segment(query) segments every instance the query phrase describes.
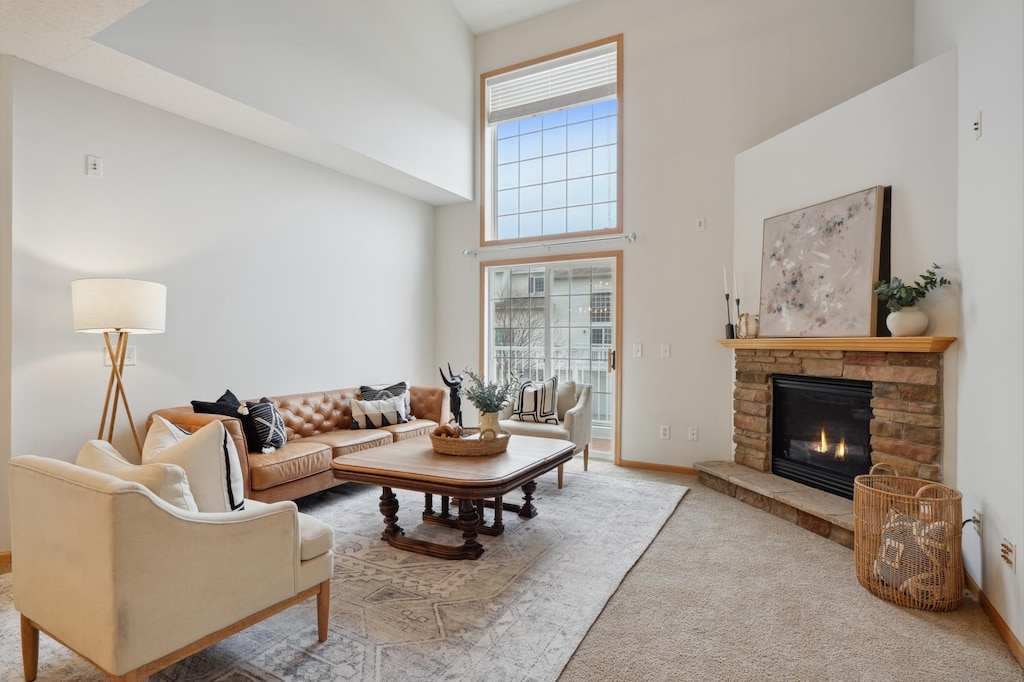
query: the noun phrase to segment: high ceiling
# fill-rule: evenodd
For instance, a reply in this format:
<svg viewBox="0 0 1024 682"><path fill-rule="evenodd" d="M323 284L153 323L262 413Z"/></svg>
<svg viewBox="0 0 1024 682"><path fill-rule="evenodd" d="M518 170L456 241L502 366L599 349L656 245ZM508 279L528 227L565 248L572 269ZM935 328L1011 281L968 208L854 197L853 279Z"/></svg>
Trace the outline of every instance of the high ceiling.
<svg viewBox="0 0 1024 682"><path fill-rule="evenodd" d="M93 40L93 36L147 4L150 0L0 0L0 54L8 54L125 96L371 182L438 206L466 199L377 162L300 127L156 67ZM477 35L549 12L582 0L450 0L470 31ZM293 2L288 5L289 12L301 12L304 2Z"/></svg>
<svg viewBox="0 0 1024 682"><path fill-rule="evenodd" d="M471 31L477 35L528 19L580 1L581 0L451 0L454 5Z"/></svg>

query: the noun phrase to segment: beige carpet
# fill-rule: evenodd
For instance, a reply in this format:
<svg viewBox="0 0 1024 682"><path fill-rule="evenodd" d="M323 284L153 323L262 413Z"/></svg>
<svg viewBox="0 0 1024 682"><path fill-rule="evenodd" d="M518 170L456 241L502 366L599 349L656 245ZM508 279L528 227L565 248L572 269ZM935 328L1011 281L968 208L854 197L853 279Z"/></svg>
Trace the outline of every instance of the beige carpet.
<svg viewBox="0 0 1024 682"><path fill-rule="evenodd" d="M934 613L898 607L875 597L857 583L852 551L701 485L693 477L616 468L592 459L590 475L611 475L671 481L693 486L651 546L626 577L560 675L559 682L716 680L720 681L775 680L896 681L923 680L1020 681L1024 675L977 602L967 598L955 612Z"/></svg>
<svg viewBox="0 0 1024 682"><path fill-rule="evenodd" d="M480 538L487 551L478 561L445 561L398 550L379 541L384 524L377 505L380 489L351 484L300 501L302 510L326 520L336 531L336 559L328 641L318 646L312 600L283 612L163 671L154 680L197 682L378 680L389 682L451 680L554 680L630 567L637 561L687 491L682 486L569 473L563 490L556 489L554 472L538 481L535 503L540 515L525 521L506 511L504 536ZM18 614L13 610L10 575L0 576L0 678L15 681L21 674ZM39 680L100 680L105 678L81 659L41 635ZM410 533L457 545L458 530L418 524L424 495L397 490L400 501L399 522Z"/></svg>

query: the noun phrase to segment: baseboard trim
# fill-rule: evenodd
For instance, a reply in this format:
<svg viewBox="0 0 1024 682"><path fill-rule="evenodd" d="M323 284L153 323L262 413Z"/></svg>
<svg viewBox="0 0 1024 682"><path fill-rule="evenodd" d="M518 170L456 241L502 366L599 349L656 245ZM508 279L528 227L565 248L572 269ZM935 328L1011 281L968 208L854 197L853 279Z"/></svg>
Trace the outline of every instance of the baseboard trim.
<svg viewBox="0 0 1024 682"><path fill-rule="evenodd" d="M0 574L10 573L12 569L12 556L11 552L0 552Z"/></svg>
<svg viewBox="0 0 1024 682"><path fill-rule="evenodd" d="M620 459L617 465L627 468L631 468L656 471L660 471L688 475L696 476L700 473L696 468L667 465L636 461Z"/></svg>
<svg viewBox="0 0 1024 682"><path fill-rule="evenodd" d="M1024 666L1024 646L1017 638L992 603L965 569L964 574L967 589L977 596L980 605L992 623L1000 637L1006 644L1019 665Z"/></svg>

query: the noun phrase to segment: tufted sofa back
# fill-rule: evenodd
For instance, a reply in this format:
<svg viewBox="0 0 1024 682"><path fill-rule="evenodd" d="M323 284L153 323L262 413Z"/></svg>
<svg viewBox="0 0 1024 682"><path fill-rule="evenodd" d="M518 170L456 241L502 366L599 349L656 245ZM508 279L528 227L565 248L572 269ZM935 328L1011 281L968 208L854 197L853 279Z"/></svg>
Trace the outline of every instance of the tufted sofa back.
<svg viewBox="0 0 1024 682"><path fill-rule="evenodd" d="M283 419L288 440L313 436L340 429L350 429L352 419L349 400L361 399L358 389L339 389L330 391L295 394L269 398L277 407ZM448 421L447 409L448 393L445 388L412 386L409 390L411 411L415 417L443 423Z"/></svg>
<svg viewBox="0 0 1024 682"><path fill-rule="evenodd" d="M340 429L349 429L352 421L351 411L348 400L356 398L357 393L349 389L295 394L269 398L277 407L283 419L288 441L297 438L314 436Z"/></svg>

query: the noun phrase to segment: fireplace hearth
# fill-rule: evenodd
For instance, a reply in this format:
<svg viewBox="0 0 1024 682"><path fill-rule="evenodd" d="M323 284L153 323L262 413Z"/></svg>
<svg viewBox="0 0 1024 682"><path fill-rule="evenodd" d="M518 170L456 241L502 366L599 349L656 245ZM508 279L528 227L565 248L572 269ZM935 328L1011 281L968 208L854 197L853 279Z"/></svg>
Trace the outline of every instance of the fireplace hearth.
<svg viewBox="0 0 1024 682"><path fill-rule="evenodd" d="M841 379L871 383L869 442L871 464L886 464L900 474L941 482L943 478L943 354L956 339L952 337L859 337L851 338L783 338L719 339L720 344L735 351L733 406L733 440L735 447L731 461L697 462L701 483L852 549L854 545L852 501L835 494L824 493L772 473L774 378L782 375ZM839 445L826 434L827 449Z"/></svg>
<svg viewBox="0 0 1024 682"><path fill-rule="evenodd" d="M849 499L853 499L854 477L869 472L871 465L870 435L872 382L818 377L775 375L772 379L773 406L772 423L772 473Z"/></svg>

